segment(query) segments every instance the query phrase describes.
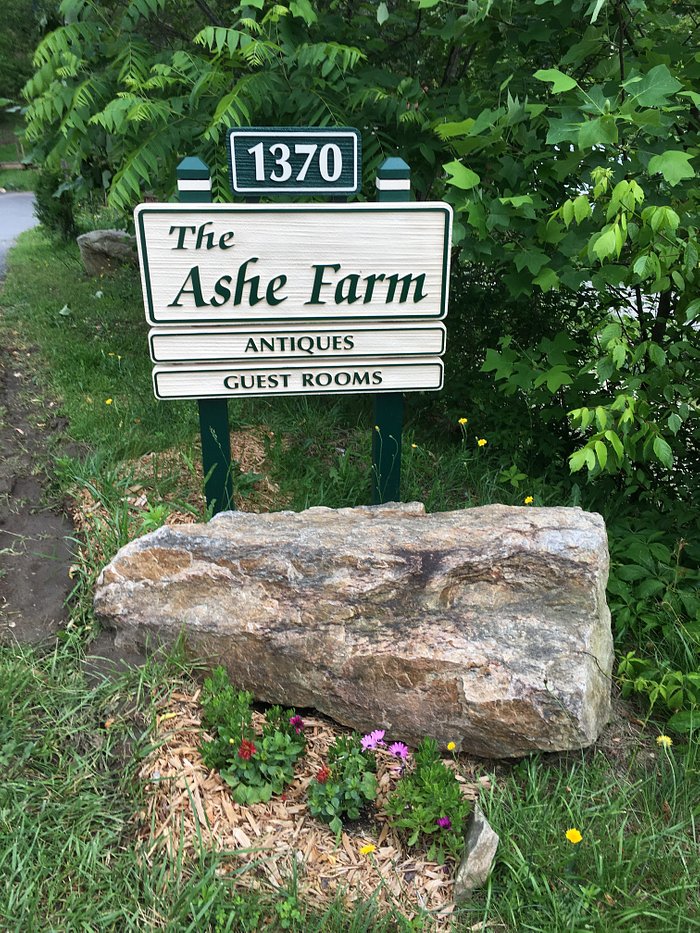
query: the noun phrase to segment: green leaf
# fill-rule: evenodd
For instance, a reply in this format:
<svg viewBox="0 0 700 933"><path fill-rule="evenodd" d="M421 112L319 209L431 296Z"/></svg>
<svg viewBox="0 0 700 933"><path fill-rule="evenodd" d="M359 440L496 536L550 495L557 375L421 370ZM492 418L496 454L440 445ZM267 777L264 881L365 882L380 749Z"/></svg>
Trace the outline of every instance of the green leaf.
<svg viewBox="0 0 700 933"><path fill-rule="evenodd" d="M592 250L596 257L601 261L613 255L616 251L617 241L614 225L612 225L606 230L604 230L592 245Z"/></svg>
<svg viewBox="0 0 700 933"><path fill-rule="evenodd" d="M291 0L289 7L292 16L303 19L307 25L313 25L317 20L317 15L310 3L310 0Z"/></svg>
<svg viewBox="0 0 700 933"><path fill-rule="evenodd" d="M551 92L556 93L566 92L578 86L576 80L556 69L541 69L534 73L533 77L544 82L552 82Z"/></svg>
<svg viewBox="0 0 700 933"><path fill-rule="evenodd" d="M601 469L604 469L606 465L608 453L605 445L601 440L597 440L594 445L597 458Z"/></svg>
<svg viewBox="0 0 700 933"><path fill-rule="evenodd" d="M538 285L544 293L545 292L557 288L560 282L559 278L554 270L550 268L543 268L540 272L533 280L533 284Z"/></svg>
<svg viewBox="0 0 700 933"><path fill-rule="evenodd" d="M577 223L580 223L584 220L591 214L591 207L587 197L584 195L580 195L574 200L573 205L575 218Z"/></svg>
<svg viewBox="0 0 700 933"><path fill-rule="evenodd" d="M680 90L682 85L671 73L666 65L662 64L654 67L640 79L634 77L625 82L624 86L630 97L638 105L644 107L660 107L666 104L669 96Z"/></svg>
<svg viewBox="0 0 700 933"><path fill-rule="evenodd" d="M672 451L668 443L661 437L658 436L654 439L653 446L653 450L656 457L667 469L671 469L673 465L673 456Z"/></svg>
<svg viewBox="0 0 700 933"><path fill-rule="evenodd" d="M580 125L578 140L578 145L580 149L587 149L597 145L605 145L617 143L618 139L618 131L614 117L608 114L588 121Z"/></svg>
<svg viewBox="0 0 700 933"><path fill-rule="evenodd" d="M687 733L693 731L697 731L700 727L700 710L697 709L693 710L686 710L677 712L667 721L667 727L672 731L676 733Z"/></svg>
<svg viewBox="0 0 700 933"><path fill-rule="evenodd" d="M690 160L694 157L685 152L676 150L669 150L651 158L648 164L648 171L650 175L660 173L671 186L675 186L685 178L691 178L695 176L695 171L690 165Z"/></svg>
<svg viewBox="0 0 700 933"><path fill-rule="evenodd" d="M678 414L672 413L668 418L667 423L669 428L675 436L682 425L682 421Z"/></svg>
<svg viewBox="0 0 700 933"><path fill-rule="evenodd" d="M611 445L617 456L622 459L624 451L622 442L617 434L611 430L606 430L604 435Z"/></svg>
<svg viewBox="0 0 700 933"><path fill-rule="evenodd" d="M377 21L380 26L389 18L389 13L388 8L386 2L382 2L378 4L377 13Z"/></svg>
<svg viewBox="0 0 700 933"><path fill-rule="evenodd" d="M460 162L456 160L445 164L442 167L451 177L447 179L447 183L462 190L468 190L473 188L479 184L481 179L478 174L468 168Z"/></svg>
<svg viewBox="0 0 700 933"><path fill-rule="evenodd" d="M700 314L700 298L692 300L686 308L685 315L686 322L693 320Z"/></svg>
<svg viewBox="0 0 700 933"><path fill-rule="evenodd" d="M576 451L570 456L569 460L570 472L577 472L582 469L586 462L587 449L583 447L583 449Z"/></svg>

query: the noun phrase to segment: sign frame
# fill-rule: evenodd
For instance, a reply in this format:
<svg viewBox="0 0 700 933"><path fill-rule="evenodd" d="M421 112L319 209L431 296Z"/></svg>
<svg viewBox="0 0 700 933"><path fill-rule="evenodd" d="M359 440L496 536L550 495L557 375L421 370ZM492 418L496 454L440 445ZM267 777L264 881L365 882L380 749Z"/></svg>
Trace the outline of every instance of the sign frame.
<svg viewBox="0 0 700 933"><path fill-rule="evenodd" d="M260 391L246 389L239 393L232 389L217 394L206 393L193 389L192 394L184 394L181 390L175 395L164 395L158 392L158 376L163 375L181 376L191 374L202 375L234 371L239 375L244 372L252 374L259 373L267 377L272 374L262 366L251 364L229 365L222 363L205 366L195 364L191 367L187 365L155 365L152 371L154 395L159 400L218 399L265 397L356 394L416 391L440 391L444 384L444 365L441 358L425 356L403 361L397 358L358 358L346 367L334 360L319 360L314 364L294 361L281 361L278 370L305 370L318 369L323 371L357 369L376 370L380 368L404 370L421 366L437 366L439 371L439 384L415 387L389 386L380 384L359 385L354 382L329 390L328 385L311 388L307 385L291 391L281 391L278 385L270 387L273 391Z"/></svg>
<svg viewBox="0 0 700 933"><path fill-rule="evenodd" d="M360 131L352 127L234 127L228 130L227 151L230 185L233 193L246 196L261 195L305 195L346 196L358 193L362 186L362 141ZM340 154L344 151L352 157L350 173L341 170L340 179L330 181L323 179L319 152L319 182L314 174L308 183L305 176L300 183L297 175L292 182L267 180L260 182L257 175L253 183L248 182L249 168L236 143L255 141L255 147L271 142L273 146L281 146L289 150L286 158L273 157L275 164L282 169L290 164L290 146L319 146L313 139L320 140L321 149L333 145ZM302 169L306 177L312 156ZM265 165L263 160L263 175Z"/></svg>
<svg viewBox="0 0 700 933"><path fill-rule="evenodd" d="M348 360L351 366L353 359L373 356L402 358L429 357L444 354L446 343L446 326L440 322L435 323L394 321L385 324L365 321L359 324L345 322L306 326L302 324L260 326L243 325L212 327L192 326L188 328L159 326L150 329L148 336L150 357L154 364L171 365L182 363L250 363L255 361L261 365L272 365L278 361L305 360L310 364L314 361L335 361ZM299 338L333 337L342 335L347 336L369 335L384 343L380 351L348 347L346 343L342 348L321 350L312 353L302 349L291 351L261 351L259 356L228 351L225 344L217 343L218 347L225 347L216 355L210 355L203 350L192 350L167 356L160 342L175 338L185 344L186 338L211 338L214 343L223 339ZM439 347L393 350L396 339L409 334L439 336Z"/></svg>
<svg viewBox="0 0 700 933"><path fill-rule="evenodd" d="M310 320L326 323L342 320L389 322L404 318L416 321L436 321L446 318L448 306L453 211L450 205L443 201L392 203L371 202L346 204L325 203L317 204L207 204L206 209L200 204L145 203L135 207L134 216L146 319L151 326L174 326L226 324L230 326L245 323L261 324L284 323L290 324ZM368 310L364 315L353 314L351 309L324 305L326 311L313 313L308 309L297 312L295 317L288 312L277 316L273 313L264 316L245 314L245 308L237 307L235 317L172 317L154 309L151 269L144 220L148 214L198 214L209 219L216 214L249 217L268 215L290 215L302 218L306 215L326 216L330 222L333 214L360 217L364 214L377 217L391 213L395 214L403 226L408 222L411 214L429 213L442 215L442 229L439 235L442 242L442 260L440 264L440 294L435 304L437 311L410 314L406 308L392 313ZM359 227L357 232L360 236L367 231Z"/></svg>

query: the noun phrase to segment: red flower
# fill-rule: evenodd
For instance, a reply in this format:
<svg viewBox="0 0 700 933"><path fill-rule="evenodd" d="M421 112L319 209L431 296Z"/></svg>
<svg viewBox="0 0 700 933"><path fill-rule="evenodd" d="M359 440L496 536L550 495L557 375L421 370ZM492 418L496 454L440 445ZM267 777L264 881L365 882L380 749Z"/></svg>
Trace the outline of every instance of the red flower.
<svg viewBox="0 0 700 933"><path fill-rule="evenodd" d="M317 771L316 779L319 783L324 784L328 780L331 775L330 769L324 764L318 772Z"/></svg>
<svg viewBox="0 0 700 933"><path fill-rule="evenodd" d="M238 757L244 760L249 760L256 751L256 748L253 742L243 739L238 750Z"/></svg>

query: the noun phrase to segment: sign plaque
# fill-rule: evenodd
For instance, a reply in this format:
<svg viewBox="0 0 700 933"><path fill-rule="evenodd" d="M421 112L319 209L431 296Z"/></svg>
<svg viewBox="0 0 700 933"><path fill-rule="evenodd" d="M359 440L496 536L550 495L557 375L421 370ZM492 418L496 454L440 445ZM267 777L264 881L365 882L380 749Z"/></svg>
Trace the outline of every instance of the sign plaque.
<svg viewBox="0 0 700 933"><path fill-rule="evenodd" d="M357 193L361 187L361 138L358 129L346 127L246 127L230 129L229 134L229 163L231 188L234 193L244 195L278 194L339 196Z"/></svg>

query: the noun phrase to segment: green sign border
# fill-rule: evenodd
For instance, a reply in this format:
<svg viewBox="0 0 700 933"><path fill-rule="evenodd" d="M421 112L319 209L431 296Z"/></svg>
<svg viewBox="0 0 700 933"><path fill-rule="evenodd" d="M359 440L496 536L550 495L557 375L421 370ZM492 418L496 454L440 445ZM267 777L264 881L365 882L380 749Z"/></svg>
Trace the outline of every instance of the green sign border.
<svg viewBox="0 0 700 933"><path fill-rule="evenodd" d="M358 129L350 127L311 127L270 126L266 127L238 127L230 128L227 135L227 153L229 173L229 182L233 193L246 196L302 194L311 195L349 195L358 193L362 187L362 138ZM304 182L291 184L266 181L251 187L241 187L234 174L234 138L247 137L263 143L263 137L273 137L283 143L292 136L296 137L295 141L300 142L303 138L320 137L332 142L340 137L354 137L354 157L351 173L354 177L354 182L349 185L347 181L337 182L308 183Z"/></svg>
<svg viewBox="0 0 700 933"><path fill-rule="evenodd" d="M235 319L227 318L178 318L169 320L155 319L146 238L142 219L145 214L226 214L245 215L285 213L297 214L318 213L329 215L336 213L350 213L360 215L364 213L381 214L396 212L408 216L415 212L443 213L444 221L441 296L438 314L410 315L410 321L441 320L446 317L449 293L449 278L447 273L450 257L452 209L446 202L432 202L431 206L425 206L425 202L392 203L387 208L372 202L360 205L252 205L216 205L194 204L161 205L148 203L139 205L134 209L134 219L146 289L145 302L146 319L151 326L161 326L199 324L226 324L305 323L303 318L280 317ZM401 314L391 316L355 317L336 316L325 318L312 318L307 320L322 323L349 321L357 323L373 321L388 322L401 319Z"/></svg>
<svg viewBox="0 0 700 933"><path fill-rule="evenodd" d="M444 386L444 363L440 357L423 357L423 363L440 366L440 385L433 388L412 388L390 389L380 386L376 387L368 386L346 388L342 387L329 391L327 386L318 392L308 391L308 387L298 391L287 391L275 389L274 392L258 392L254 390L239 394L203 395L199 392L191 395L163 396L158 394L157 386L158 366L152 369L152 378L154 394L158 400L171 401L206 398L215 399L258 397L301 396L319 395L356 394L362 395L370 393L374 394L399 391L404 392L441 391ZM387 368L417 365L418 358L401 363L395 358L384 363L379 359L365 359L366 365L359 366L355 365L354 368ZM216 368L209 366L189 366L175 364L171 366L161 365L160 370L203 373L212 372L222 372L221 364ZM279 369L304 368L304 363L295 361L276 368ZM261 366L248 366L248 371L261 370L267 368ZM343 368L338 363L325 368ZM274 367L267 367L268 371L274 371ZM235 365L228 368L235 370ZM346 368L353 368L351 364Z"/></svg>
<svg viewBox="0 0 700 933"><path fill-rule="evenodd" d="M151 329L148 335L149 354L152 362L156 365L194 364L201 362L206 364L231 362L240 363L248 363L253 361L229 357L202 360L184 359L156 360L153 349L153 337L166 335L175 336L175 327L168 325ZM306 361L310 366L315 359L321 362L345 360L352 366L352 359L371 358L366 355L347 356L333 355L327 353L304 357L297 355L274 355L260 360L261 364L277 362L297 362ZM392 327L387 322L362 319L359 324L346 321L341 322L341 327L336 327L332 324L312 322L307 330L331 329L333 330L359 328L370 331L391 331ZM446 326L438 322L431 322L431 326L440 329L442 340L441 350L429 353L421 352L404 352L392 354L385 351L377 355L378 359L392 356L396 360L402 359L413 360L418 357L444 355L446 347ZM406 323L393 321L390 323L403 331L423 331L414 320ZM245 327L247 333L261 329L255 326L255 322L251 322L251 326L243 325L236 325L241 328ZM296 327L303 328L303 322L289 324L289 329ZM221 325L221 330L225 330L225 325ZM376 328L371 327L376 324Z"/></svg>

